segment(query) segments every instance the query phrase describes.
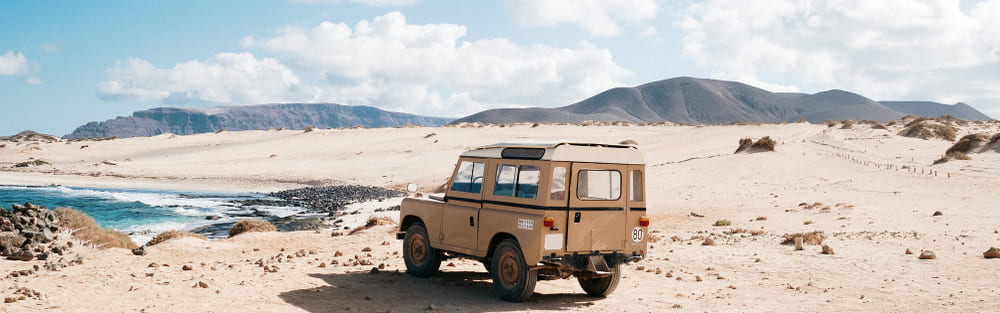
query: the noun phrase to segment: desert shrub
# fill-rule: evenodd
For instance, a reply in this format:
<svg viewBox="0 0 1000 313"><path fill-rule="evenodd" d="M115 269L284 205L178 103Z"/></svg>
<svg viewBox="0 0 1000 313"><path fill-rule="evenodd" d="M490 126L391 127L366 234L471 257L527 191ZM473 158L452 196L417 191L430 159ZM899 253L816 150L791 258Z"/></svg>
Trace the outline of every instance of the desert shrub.
<svg viewBox="0 0 1000 313"><path fill-rule="evenodd" d="M732 222L726 219L719 219L721 220L717 220L713 225L714 226L730 226Z"/></svg>
<svg viewBox="0 0 1000 313"><path fill-rule="evenodd" d="M189 232L171 230L159 234L152 239L146 243L146 246L152 246L169 240L181 238L190 237L206 240L206 238L202 235Z"/></svg>
<svg viewBox="0 0 1000 313"><path fill-rule="evenodd" d="M969 124L969 121L964 119L957 118L951 115L943 115L934 120L943 123L955 124L959 125L964 126Z"/></svg>
<svg viewBox="0 0 1000 313"><path fill-rule="evenodd" d="M391 218L387 216L370 216L365 225L360 226L353 229L347 235L352 235L363 230L376 226L383 225L395 225L396 221Z"/></svg>
<svg viewBox="0 0 1000 313"><path fill-rule="evenodd" d="M90 244L96 245L100 248L119 248L132 249L138 247L127 234L111 229L100 228L94 219L80 211L68 207L66 208L56 208L55 211L59 216L59 226L64 229L68 229L73 231L73 236Z"/></svg>
<svg viewBox="0 0 1000 313"><path fill-rule="evenodd" d="M876 123L871 126L872 129L887 129L886 125L884 125L881 123L876 122Z"/></svg>
<svg viewBox="0 0 1000 313"><path fill-rule="evenodd" d="M800 119L795 122L798 123L808 123L808 121L806 119L802 118L800 118Z"/></svg>
<svg viewBox="0 0 1000 313"><path fill-rule="evenodd" d="M635 140L629 139L628 140L624 140L620 142L619 143L619 144L624 145L638 145L638 144Z"/></svg>
<svg viewBox="0 0 1000 313"><path fill-rule="evenodd" d="M788 234L783 235L783 241L780 243L784 245L794 244L794 238L799 237L803 237L803 243L807 244L818 245L822 243L827 237L822 231L814 231L812 232L808 232Z"/></svg>
<svg viewBox="0 0 1000 313"><path fill-rule="evenodd" d="M306 133L314 131L316 128L315 126L309 125L307 126L305 126L303 132Z"/></svg>
<svg viewBox="0 0 1000 313"><path fill-rule="evenodd" d="M995 135L990 139L990 144L992 144L1000 142L1000 133L999 133Z"/></svg>
<svg viewBox="0 0 1000 313"><path fill-rule="evenodd" d="M742 228L734 228L724 232L725 234L729 234L730 235L743 233L744 234L748 234L752 236L756 236L766 234L766 232L762 230L753 230Z"/></svg>
<svg viewBox="0 0 1000 313"><path fill-rule="evenodd" d="M237 235L248 232L272 232L277 231L276 227L270 223L266 221L260 220L242 220L236 223L229 232L229 239Z"/></svg>
<svg viewBox="0 0 1000 313"><path fill-rule="evenodd" d="M966 153L958 151L953 151L947 153L943 156L932 163L935 164L940 164L945 163L950 160L972 160Z"/></svg>
<svg viewBox="0 0 1000 313"><path fill-rule="evenodd" d="M926 139L939 138L951 141L954 141L957 133L957 129L951 126L928 122L927 120L919 122L911 122L898 134L902 136Z"/></svg>
<svg viewBox="0 0 1000 313"><path fill-rule="evenodd" d="M775 151L776 142L768 136L765 136L753 143L751 149L758 151Z"/></svg>
<svg viewBox="0 0 1000 313"><path fill-rule="evenodd" d="M838 125L838 121L831 119L829 120L828 120L824 123L829 127L833 127L837 125Z"/></svg>
<svg viewBox="0 0 1000 313"><path fill-rule="evenodd" d="M841 120L842 127L841 125L841 129L851 129L854 125L857 122L851 119L846 119L842 121Z"/></svg>
<svg viewBox="0 0 1000 313"><path fill-rule="evenodd" d="M893 121L889 121L886 125L887 126L893 126L897 124L899 122L894 120Z"/></svg>
<svg viewBox="0 0 1000 313"><path fill-rule="evenodd" d="M956 152L967 153L981 145L985 143L989 138L987 134L978 133L980 134L973 134L967 135L963 137L946 151L946 155L948 153Z"/></svg>
<svg viewBox="0 0 1000 313"><path fill-rule="evenodd" d="M753 140L750 138L741 138L739 141L739 145L737 149L734 153L737 153L749 150L753 143Z"/></svg>

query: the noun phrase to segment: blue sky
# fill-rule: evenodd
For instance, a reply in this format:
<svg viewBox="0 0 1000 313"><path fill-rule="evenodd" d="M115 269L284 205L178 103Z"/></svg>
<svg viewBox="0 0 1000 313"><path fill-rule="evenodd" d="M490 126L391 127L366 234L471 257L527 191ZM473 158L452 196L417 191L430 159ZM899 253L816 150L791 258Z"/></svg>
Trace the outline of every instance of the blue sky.
<svg viewBox="0 0 1000 313"><path fill-rule="evenodd" d="M371 106L426 115L458 117L493 107L558 106L570 104L611 87L628 86L679 76L736 80L774 91L816 92L836 88L856 92L877 100L928 100L950 103L964 101L994 117L1000 116L1000 0L795 1L791 0L741 1L576 0L528 1L331 0L265 1L5 1L0 4L0 117L0 134L11 134L27 129L62 135L87 122L129 115L132 111L161 106L201 107L281 102L330 102Z"/></svg>

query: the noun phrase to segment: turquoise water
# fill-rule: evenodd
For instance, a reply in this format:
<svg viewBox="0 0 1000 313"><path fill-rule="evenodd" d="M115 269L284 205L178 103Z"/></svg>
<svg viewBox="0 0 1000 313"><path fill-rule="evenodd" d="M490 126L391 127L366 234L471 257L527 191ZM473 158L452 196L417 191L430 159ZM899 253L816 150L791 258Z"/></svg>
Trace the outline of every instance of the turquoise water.
<svg viewBox="0 0 1000 313"><path fill-rule="evenodd" d="M57 207L71 207L81 211L94 218L101 227L112 228L130 234L137 243L142 244L160 232L168 230L187 230L218 223L226 223L249 216L271 215L281 217L301 212L304 209L293 207L244 206L237 201L259 199L273 199L259 194L230 194L153 190L78 188L57 186L35 187L13 186L0 186L0 207L10 209L12 204L21 204L28 202L53 209ZM205 218L212 215L219 218L211 220Z"/></svg>

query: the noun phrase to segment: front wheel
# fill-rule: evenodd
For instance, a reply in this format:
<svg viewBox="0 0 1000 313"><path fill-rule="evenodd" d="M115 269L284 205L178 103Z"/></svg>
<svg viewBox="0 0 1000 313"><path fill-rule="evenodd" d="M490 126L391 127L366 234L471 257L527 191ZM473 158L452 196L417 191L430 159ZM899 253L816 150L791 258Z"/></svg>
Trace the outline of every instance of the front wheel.
<svg viewBox="0 0 1000 313"><path fill-rule="evenodd" d="M408 228L404 239L403 247L404 261L408 273L413 276L420 277L428 277L434 274L439 269L442 258L442 252L430 246L430 244L425 226L421 223L415 223Z"/></svg>
<svg viewBox="0 0 1000 313"><path fill-rule="evenodd" d="M606 277L594 278L585 278L579 277L577 278L580 285L588 295L599 297L605 297L613 292L616 288L621 278L621 271L620 266L616 266L611 269L612 274Z"/></svg>
<svg viewBox="0 0 1000 313"><path fill-rule="evenodd" d="M524 301L532 296L538 276L537 270L530 270L525 262L522 252L516 240L512 239L505 239L496 247L492 259L491 269L494 288L500 298L507 301L518 302Z"/></svg>

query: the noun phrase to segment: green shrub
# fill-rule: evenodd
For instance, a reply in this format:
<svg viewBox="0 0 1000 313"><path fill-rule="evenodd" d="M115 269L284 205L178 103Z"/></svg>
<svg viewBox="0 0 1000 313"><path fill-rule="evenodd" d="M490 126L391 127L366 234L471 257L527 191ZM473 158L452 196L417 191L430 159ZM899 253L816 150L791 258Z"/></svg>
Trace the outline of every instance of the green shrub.
<svg viewBox="0 0 1000 313"><path fill-rule="evenodd" d="M732 222L726 219L720 219L715 222L713 226L730 226Z"/></svg>

